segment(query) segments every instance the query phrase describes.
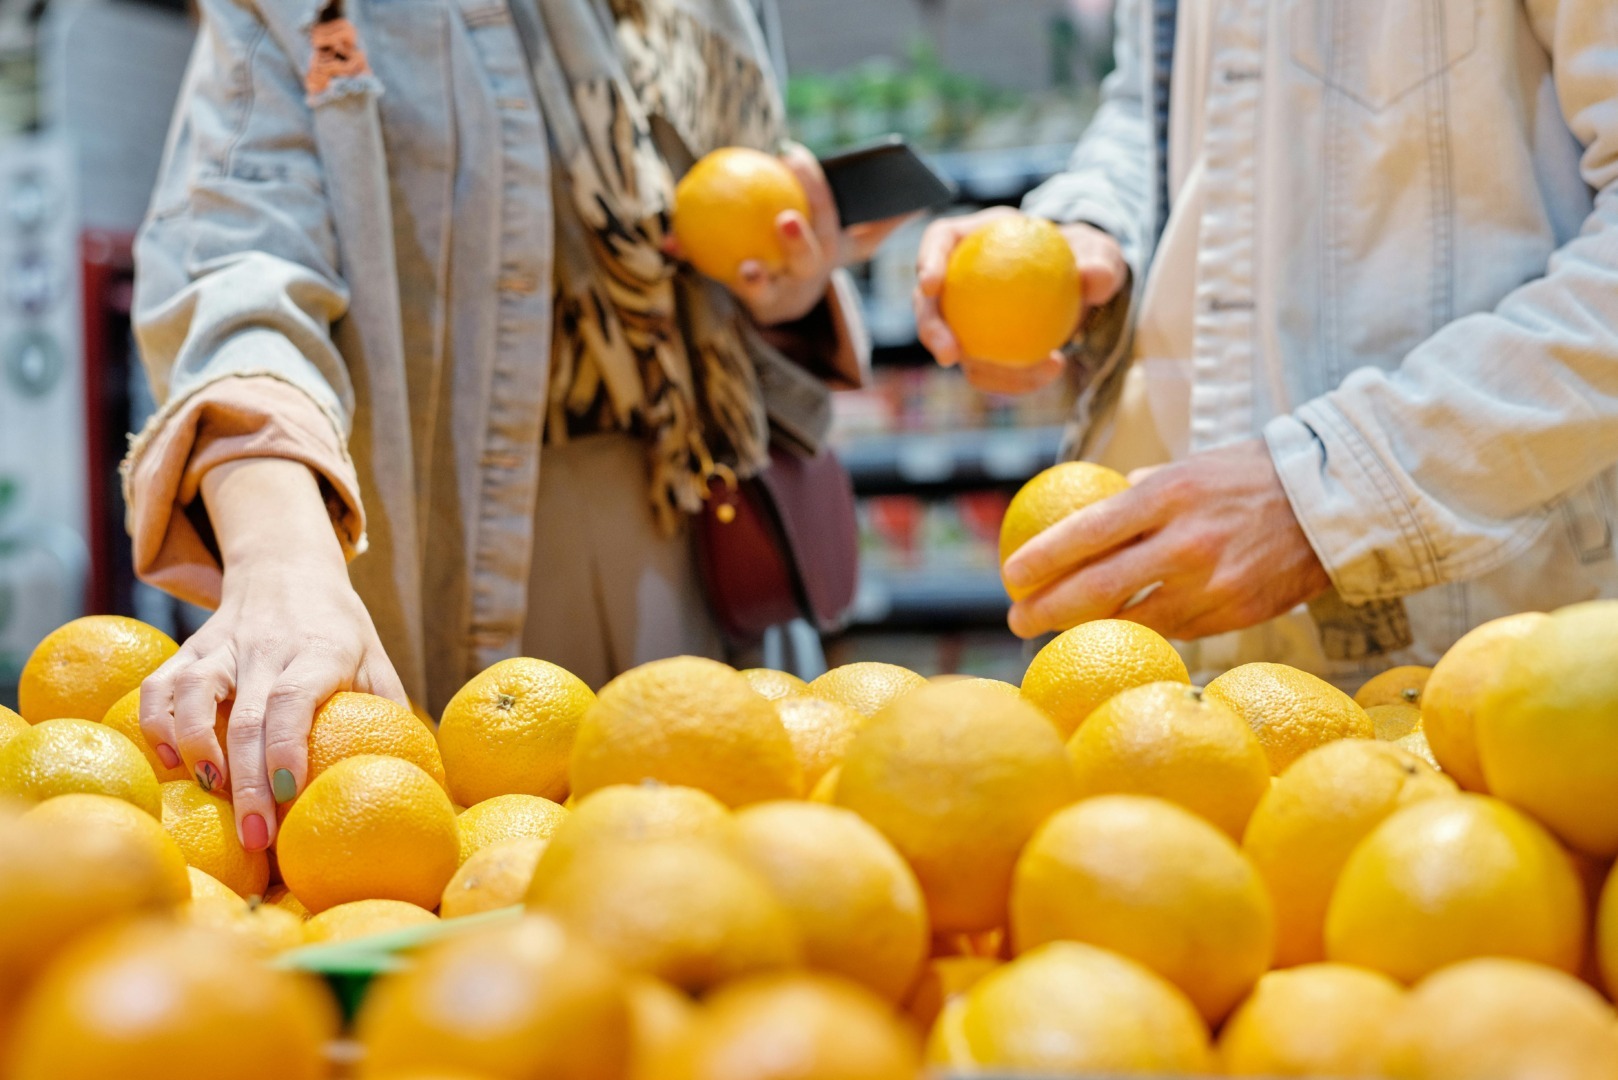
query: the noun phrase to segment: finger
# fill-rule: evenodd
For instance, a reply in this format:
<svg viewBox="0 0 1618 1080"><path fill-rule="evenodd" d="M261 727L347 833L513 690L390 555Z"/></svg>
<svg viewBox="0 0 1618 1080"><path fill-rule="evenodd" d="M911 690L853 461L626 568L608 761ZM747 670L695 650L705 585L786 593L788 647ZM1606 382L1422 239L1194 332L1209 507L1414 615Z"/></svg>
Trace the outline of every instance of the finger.
<svg viewBox="0 0 1618 1080"><path fill-rule="evenodd" d="M139 725L147 743L166 768L172 769L178 767L182 760L176 748L177 742L174 726L174 682L179 673L195 662L196 657L189 642L141 683L139 702Z"/></svg>
<svg viewBox="0 0 1618 1080"><path fill-rule="evenodd" d="M1094 561L1015 604L1009 615L1009 626L1021 637L1030 638L1049 631L1064 630L1088 621L1114 617L1145 589L1161 581L1179 567L1165 564L1173 557L1163 544L1147 540L1124 547L1105 557Z"/></svg>
<svg viewBox="0 0 1618 1080"><path fill-rule="evenodd" d="M662 252L671 258L684 261L685 253L674 232L667 233L659 246Z"/></svg>
<svg viewBox="0 0 1618 1080"><path fill-rule="evenodd" d="M1194 634L1189 631L1212 607L1206 597L1205 591L1198 587L1196 582L1188 579L1171 579L1140 601L1123 609L1117 617L1149 628L1167 638L1183 640L1202 635Z"/></svg>
<svg viewBox="0 0 1618 1080"><path fill-rule="evenodd" d="M939 365L947 368L956 366L964 357L957 338L944 320L936 297L928 295L918 288L913 294L913 305L916 318L918 339L934 357Z"/></svg>
<svg viewBox="0 0 1618 1080"><path fill-rule="evenodd" d="M821 239L798 211L787 210L778 215L776 225L786 263L786 272L789 277L801 281L813 281L825 277L832 268L827 263L828 249L822 246Z"/></svg>
<svg viewBox="0 0 1618 1080"><path fill-rule="evenodd" d="M174 731L177 749L203 791L221 793L229 781L226 758L215 732L219 704L232 697L235 689L236 664L233 654L227 649L220 649L192 664L176 677L174 695Z"/></svg>
<svg viewBox="0 0 1618 1080"><path fill-rule="evenodd" d="M780 157L798 179L805 192L810 209L809 220L823 243L834 243L841 230L840 217L828 182L818 159L802 145L789 142Z"/></svg>
<svg viewBox="0 0 1618 1080"><path fill-rule="evenodd" d="M264 768L272 779L272 789L278 785L284 794L288 786L286 777L277 782L273 779L283 770L290 775L293 795L303 790L307 781L307 744L314 713L324 701L348 682L350 673L330 657L305 650L276 679L266 698L263 737Z"/></svg>
<svg viewBox="0 0 1618 1080"><path fill-rule="evenodd" d="M1068 573L1162 524L1165 506L1146 489L1130 489L1067 516L1026 543L1004 565L1003 574L1008 585L1021 589L1035 588Z"/></svg>
<svg viewBox="0 0 1618 1080"><path fill-rule="evenodd" d="M1140 467L1132 470L1128 473L1126 479L1133 486L1137 486L1155 473L1166 467L1165 465L1153 465Z"/></svg>
<svg viewBox="0 0 1618 1080"><path fill-rule="evenodd" d="M1080 262L1079 268L1085 304L1096 308L1114 300L1121 289L1127 274L1125 266L1110 260Z"/></svg>
<svg viewBox="0 0 1618 1080"><path fill-rule="evenodd" d="M251 851L264 851L275 838L277 787L267 772L265 756L265 716L268 697L280 672L279 665L248 663L239 676L235 703L231 712L227 737L232 777L232 798L237 832L244 848Z"/></svg>
<svg viewBox="0 0 1618 1080"><path fill-rule="evenodd" d="M411 702L396 671L381 645L376 643L361 664L354 683L355 689L389 699L406 708L411 708Z"/></svg>
<svg viewBox="0 0 1618 1080"><path fill-rule="evenodd" d="M775 286L774 279L761 261L752 259L742 262L738 267L736 280L731 287L736 296L750 307L755 309L767 304L773 293Z"/></svg>

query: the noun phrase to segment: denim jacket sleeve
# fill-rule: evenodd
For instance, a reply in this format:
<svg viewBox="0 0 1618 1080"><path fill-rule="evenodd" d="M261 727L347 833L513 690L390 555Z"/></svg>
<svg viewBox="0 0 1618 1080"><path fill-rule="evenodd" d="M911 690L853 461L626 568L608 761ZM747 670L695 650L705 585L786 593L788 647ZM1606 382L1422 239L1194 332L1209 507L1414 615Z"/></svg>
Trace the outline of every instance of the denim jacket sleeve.
<svg viewBox="0 0 1618 1080"><path fill-rule="evenodd" d="M1343 597L1351 602L1393 597L1483 574L1511 560L1542 534L1552 505L1618 462L1618 59L1618 9L1608 0L1532 0L1526 5L1535 29L1554 59L1555 90L1567 124L1583 148L1580 171L1597 197L1580 235L1552 255L1545 275L1514 290L1493 310L1454 322L1407 355L1396 371L1359 370L1336 389L1271 422L1264 430L1270 451L1300 521Z"/></svg>
<svg viewBox="0 0 1618 1080"><path fill-rule="evenodd" d="M1025 212L1061 223L1086 222L1117 238L1136 281L1143 279L1154 236L1152 199L1155 191L1152 119L1144 92L1146 84L1142 0L1119 0L1116 7L1115 69L1104 81L1100 106L1064 171L1040 186L1023 201Z"/></svg>
<svg viewBox="0 0 1618 1080"><path fill-rule="evenodd" d="M204 388L232 376L269 376L302 391L336 429L339 444L345 444L353 411L353 391L330 329L347 308L348 293L339 275L337 247L302 79L295 65L252 1L203 0L200 30L170 134L152 210L136 241L135 335L161 412L130 452L137 459L145 442Z"/></svg>

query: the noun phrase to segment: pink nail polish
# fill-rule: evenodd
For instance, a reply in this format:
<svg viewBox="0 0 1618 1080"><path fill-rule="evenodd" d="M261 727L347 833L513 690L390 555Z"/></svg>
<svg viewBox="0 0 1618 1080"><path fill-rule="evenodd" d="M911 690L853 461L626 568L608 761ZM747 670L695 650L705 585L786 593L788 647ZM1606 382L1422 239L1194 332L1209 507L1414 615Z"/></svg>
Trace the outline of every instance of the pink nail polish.
<svg viewBox="0 0 1618 1080"><path fill-rule="evenodd" d="M268 847L268 835L266 822L263 817L257 814L249 814L242 820L242 839L244 847L250 851L261 851Z"/></svg>
<svg viewBox="0 0 1618 1080"><path fill-rule="evenodd" d="M801 222L794 218L790 218L782 224L782 232L791 239L799 239L803 234L803 227Z"/></svg>
<svg viewBox="0 0 1618 1080"><path fill-rule="evenodd" d="M181 759L174 749L168 745L159 743L153 748L156 755L165 768L172 769L179 766Z"/></svg>

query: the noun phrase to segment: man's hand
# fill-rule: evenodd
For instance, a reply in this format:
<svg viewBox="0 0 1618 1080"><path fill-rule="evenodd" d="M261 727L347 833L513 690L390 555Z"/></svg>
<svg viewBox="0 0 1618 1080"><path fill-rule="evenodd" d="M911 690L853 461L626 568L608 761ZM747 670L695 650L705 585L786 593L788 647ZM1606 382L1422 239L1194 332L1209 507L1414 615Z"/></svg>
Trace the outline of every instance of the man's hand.
<svg viewBox="0 0 1618 1080"><path fill-rule="evenodd" d="M939 305L949 258L957 245L968 236L997 220L1018 213L1010 208L998 207L963 216L939 219L926 229L918 254L917 287L913 298L919 339L942 367L961 366L970 383L980 390L998 394L1022 394L1043 388L1060 376L1064 363L1059 351L1043 362L1027 367L1012 367L965 356L957 339L941 316ZM1077 224L1060 227L1073 251L1081 274L1085 310L1106 304L1116 296L1128 278L1128 269L1117 241L1108 234L1089 225Z"/></svg>
<svg viewBox="0 0 1618 1080"><path fill-rule="evenodd" d="M1020 587L1043 586L1013 607L1008 618L1013 632L1026 638L1101 618L1120 617L1145 625L1171 638L1191 639L1254 626L1281 614L1325 591L1331 582L1296 518L1263 441L1255 440L1192 456L1180 463L1135 474L1134 488L1073 514L1031 540L1005 563L1006 580ZM1153 591L1131 604L1147 588Z"/></svg>

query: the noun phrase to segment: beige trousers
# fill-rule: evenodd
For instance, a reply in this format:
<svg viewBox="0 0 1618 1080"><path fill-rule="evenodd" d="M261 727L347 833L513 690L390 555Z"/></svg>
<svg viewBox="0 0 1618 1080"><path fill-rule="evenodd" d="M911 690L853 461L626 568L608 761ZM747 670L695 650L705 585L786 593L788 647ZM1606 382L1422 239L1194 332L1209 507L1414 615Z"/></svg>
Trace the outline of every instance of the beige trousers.
<svg viewBox="0 0 1618 1080"><path fill-rule="evenodd" d="M649 502L649 481L644 449L638 438L610 433L545 447L542 457L524 644L525 654L557 663L597 689L625 669L657 659L685 654L724 658L723 642L709 614L696 571L689 530L670 538L659 533Z"/></svg>

